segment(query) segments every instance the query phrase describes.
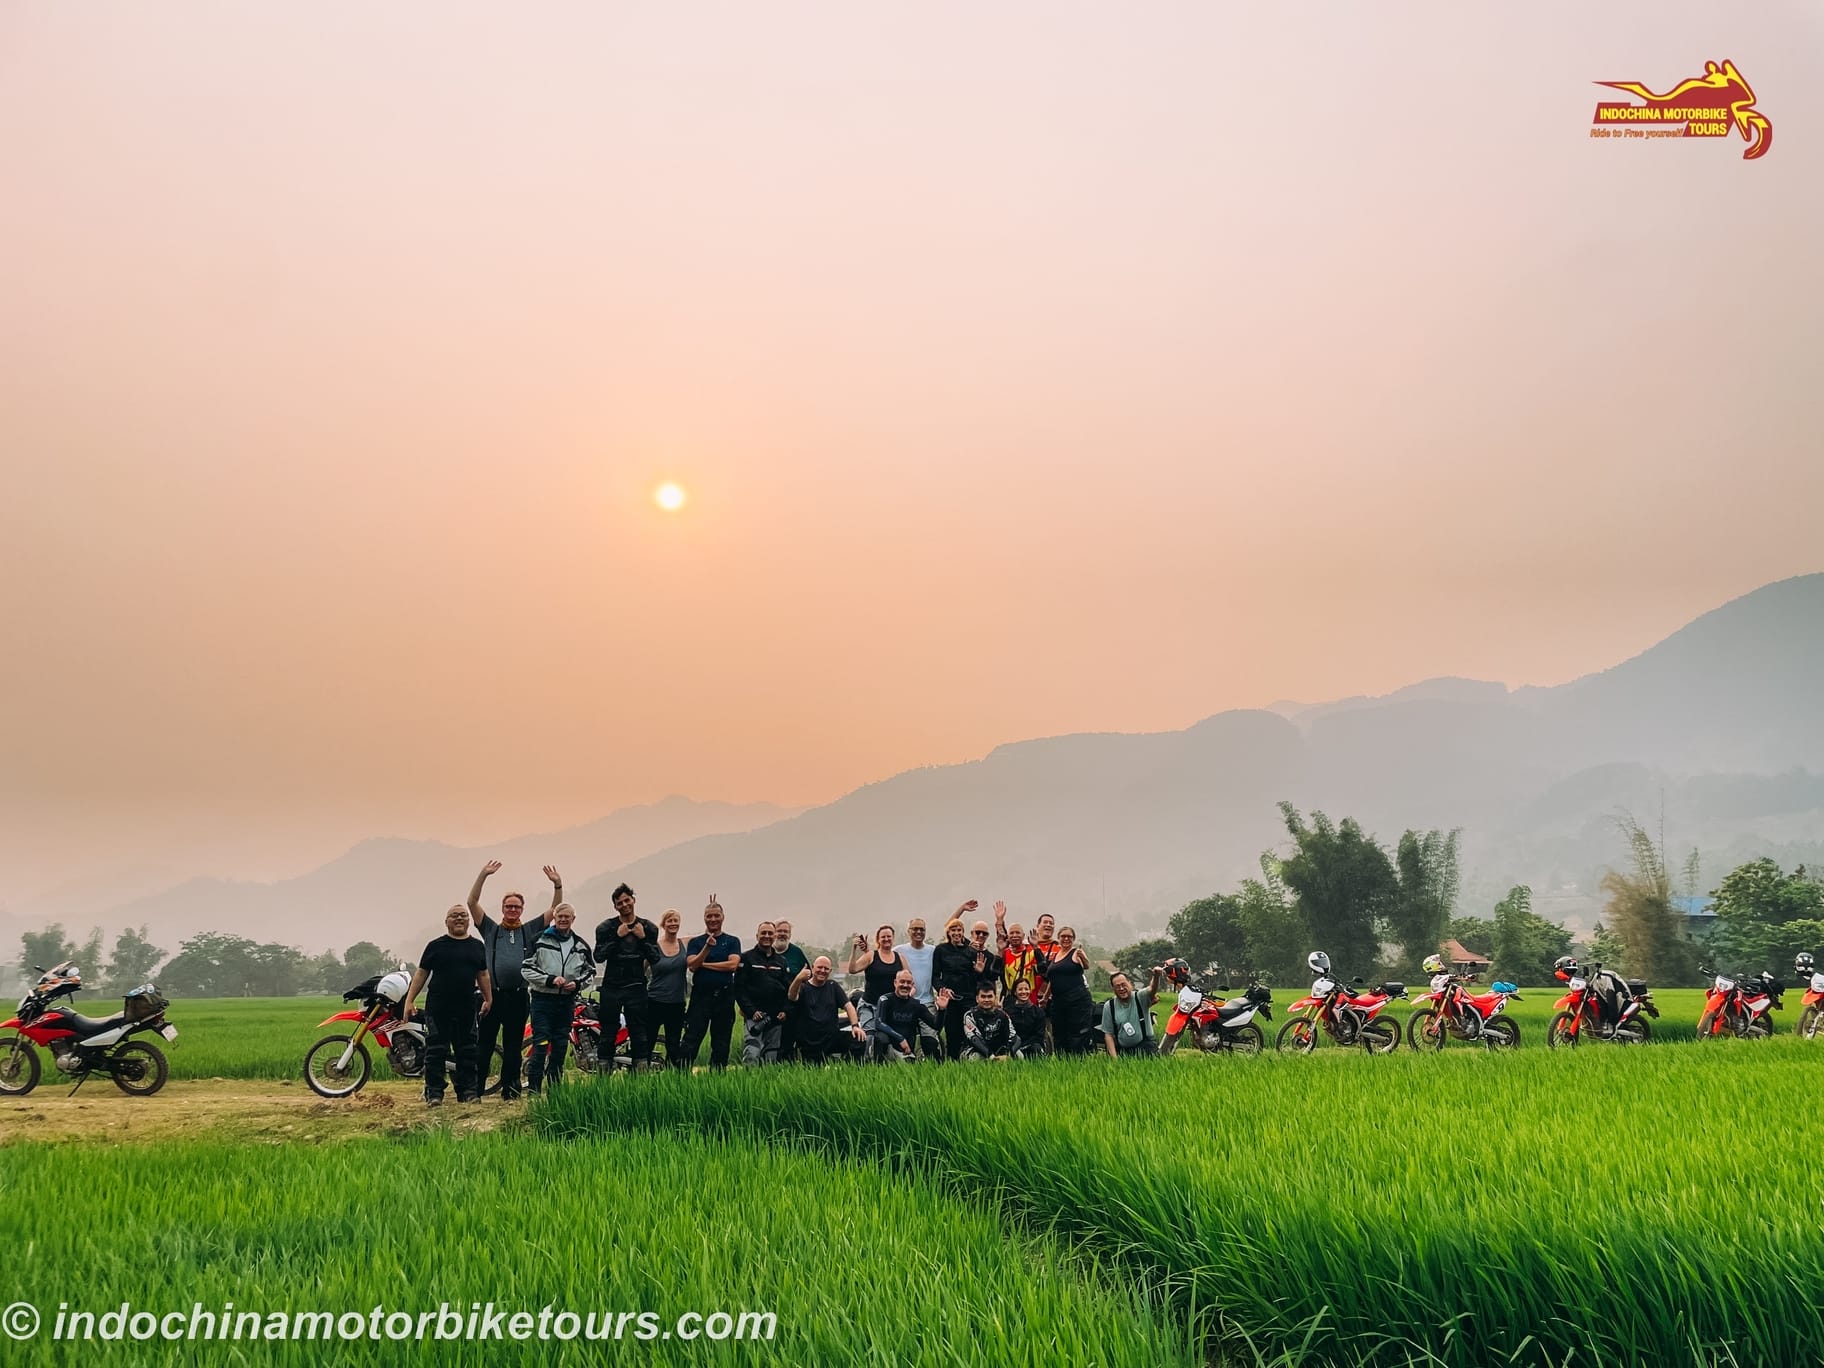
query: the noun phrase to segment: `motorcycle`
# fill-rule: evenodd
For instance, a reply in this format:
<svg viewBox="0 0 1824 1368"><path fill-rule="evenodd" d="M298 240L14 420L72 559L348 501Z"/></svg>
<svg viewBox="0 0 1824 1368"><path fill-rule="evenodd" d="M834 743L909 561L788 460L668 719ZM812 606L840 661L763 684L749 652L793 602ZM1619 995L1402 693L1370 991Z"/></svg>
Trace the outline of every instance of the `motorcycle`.
<svg viewBox="0 0 1824 1368"><path fill-rule="evenodd" d="M93 1074L107 1074L122 1091L137 1097L157 1094L168 1079L168 1063L162 1051L148 1041L131 1039L142 1033L157 1033L168 1042L177 1039L177 1030L164 1020L169 1001L149 982L125 994L122 1012L93 1020L56 1001L81 991L81 971L70 961L46 970L38 966L40 978L20 1001L15 1016L0 1025L0 1030L13 1030L16 1034L0 1038L0 1096L25 1096L40 1082L41 1064L34 1045L48 1048L59 1071L75 1080L71 1095Z"/></svg>
<svg viewBox="0 0 1824 1368"><path fill-rule="evenodd" d="M425 1035L423 1023L401 1021L402 1005L411 977L404 969L371 977L342 994L344 1002L360 1001L360 1010L343 1010L320 1023L321 1027L343 1022L356 1022L352 1032L327 1035L314 1043L304 1057L304 1079L313 1092L327 1098L348 1097L359 1091L369 1079L372 1062L365 1042L371 1037L386 1054L389 1064L402 1076L415 1077L424 1073Z"/></svg>
<svg viewBox="0 0 1824 1368"><path fill-rule="evenodd" d="M1518 1023L1503 1014L1508 1000L1521 1000L1515 984L1496 981L1487 994L1471 995L1466 989L1476 975L1461 977L1445 973L1430 978L1430 991L1413 1000L1420 1005L1407 1020L1407 1038L1411 1049L1442 1049L1448 1039L1455 1038L1467 1042L1478 1042L1488 1048L1517 1048L1520 1038Z"/></svg>
<svg viewBox="0 0 1824 1368"><path fill-rule="evenodd" d="M1291 1004L1289 1011L1296 1014L1281 1027L1276 1042L1277 1052L1310 1054L1320 1042L1320 1031L1341 1046L1362 1045L1370 1054L1388 1054L1398 1048L1401 1032L1396 1020L1380 1017L1389 1000L1407 999L1404 983L1388 982L1362 994L1353 994L1333 978L1320 977L1314 981L1309 995ZM1358 985L1362 982L1358 977L1351 984Z"/></svg>
<svg viewBox="0 0 1824 1368"><path fill-rule="evenodd" d="M1824 973L1813 973L1809 974L1809 986L1803 996L1801 1012L1796 1028L1797 1034L1803 1039L1814 1040L1824 1033Z"/></svg>
<svg viewBox="0 0 1824 1368"><path fill-rule="evenodd" d="M1714 975L1698 1025L1698 1039L1717 1039L1726 1033L1745 1039L1766 1037L1773 1033L1775 1024L1770 1012L1782 1008L1784 984L1764 970L1757 976L1738 978L1719 973ZM1700 966L1700 973L1711 974L1712 970Z"/></svg>
<svg viewBox="0 0 1824 1368"><path fill-rule="evenodd" d="M1605 974L1600 964L1594 964L1589 973L1557 971L1556 976L1566 983L1569 991L1554 1004L1558 1010L1548 1026L1547 1043L1550 1048L1573 1048L1586 1039L1622 1044L1646 1044L1652 1037L1648 1018L1660 1015L1645 980L1634 979L1622 980L1611 972ZM1602 982L1600 989L1592 983L1599 978Z"/></svg>
<svg viewBox="0 0 1824 1368"><path fill-rule="evenodd" d="M1254 1019L1256 1014L1271 1020L1271 991L1256 977L1252 977L1243 995L1223 1000L1211 1000L1190 981L1183 982L1159 1046L1160 1054L1171 1055L1188 1027L1192 1041L1200 1051L1257 1054L1264 1048L1264 1033Z"/></svg>
<svg viewBox="0 0 1824 1368"><path fill-rule="evenodd" d="M582 1073L595 1074L603 1068L601 1052L601 1031L598 1003L579 997L574 1005L569 1037L570 1051ZM630 1068L629 1034L624 1016L618 1017L619 1025L608 1064L609 1068ZM498 1044L485 1064L483 1095L492 1095L499 1092L504 1061L503 1049ZM528 1052L532 1038L532 1028L528 1022L522 1037Z"/></svg>

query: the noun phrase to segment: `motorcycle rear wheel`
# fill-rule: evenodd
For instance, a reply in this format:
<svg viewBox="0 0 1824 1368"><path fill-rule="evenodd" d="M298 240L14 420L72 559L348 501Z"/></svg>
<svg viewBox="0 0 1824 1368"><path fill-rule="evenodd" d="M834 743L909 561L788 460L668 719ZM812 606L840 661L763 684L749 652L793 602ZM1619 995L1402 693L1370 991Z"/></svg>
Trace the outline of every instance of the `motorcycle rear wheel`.
<svg viewBox="0 0 1824 1368"><path fill-rule="evenodd" d="M1636 1017L1617 1026L1613 1038L1614 1043L1625 1045L1644 1045L1650 1043L1651 1029L1646 1019Z"/></svg>
<svg viewBox="0 0 1824 1368"><path fill-rule="evenodd" d="M1815 1039L1819 1029L1821 1017L1824 1017L1816 1006L1803 1008L1795 1027L1795 1034L1803 1039L1810 1040Z"/></svg>
<svg viewBox="0 0 1824 1368"><path fill-rule="evenodd" d="M304 1060L304 1075L309 1088L320 1096L333 1099L351 1096L360 1090L368 1080L371 1070L371 1061L365 1044L357 1046L345 1071L336 1066L351 1039L349 1035L333 1035L322 1038L311 1047Z"/></svg>
<svg viewBox="0 0 1824 1368"><path fill-rule="evenodd" d="M168 1077L168 1062L162 1052L146 1041L131 1041L116 1048L109 1056L113 1066L112 1079L120 1090L132 1096L152 1096L163 1087Z"/></svg>
<svg viewBox="0 0 1824 1368"><path fill-rule="evenodd" d="M1363 1024L1359 1029L1357 1038L1370 1054L1384 1055L1394 1053L1400 1044L1401 1034L1399 1025L1394 1021L1375 1019Z"/></svg>
<svg viewBox="0 0 1824 1368"><path fill-rule="evenodd" d="M1295 1018L1283 1024L1276 1038L1276 1052L1283 1053L1311 1054L1317 1046L1319 1029L1315 1022L1307 1018Z"/></svg>
<svg viewBox="0 0 1824 1368"><path fill-rule="evenodd" d="M1573 1013L1566 1011L1560 1011L1551 1020L1547 1034L1547 1043L1549 1048L1574 1048L1578 1043L1579 1035L1572 1032L1572 1026L1575 1019Z"/></svg>
<svg viewBox="0 0 1824 1368"><path fill-rule="evenodd" d="M1496 1049L1514 1049L1520 1045L1520 1032L1518 1024L1513 1020L1503 1017L1484 1023L1480 1038L1485 1047Z"/></svg>
<svg viewBox="0 0 1824 1368"><path fill-rule="evenodd" d="M1224 1038L1224 1048L1233 1053L1254 1056L1262 1052L1265 1043L1263 1031L1257 1023L1248 1022L1227 1032Z"/></svg>
<svg viewBox="0 0 1824 1368"><path fill-rule="evenodd" d="M0 1096L26 1096L37 1086L41 1073L41 1063L31 1042L24 1036L17 1034L0 1039Z"/></svg>
<svg viewBox="0 0 1824 1368"><path fill-rule="evenodd" d="M597 1072L601 1064L597 1039L593 1032L579 1030L572 1052L579 1068L584 1074L591 1075Z"/></svg>

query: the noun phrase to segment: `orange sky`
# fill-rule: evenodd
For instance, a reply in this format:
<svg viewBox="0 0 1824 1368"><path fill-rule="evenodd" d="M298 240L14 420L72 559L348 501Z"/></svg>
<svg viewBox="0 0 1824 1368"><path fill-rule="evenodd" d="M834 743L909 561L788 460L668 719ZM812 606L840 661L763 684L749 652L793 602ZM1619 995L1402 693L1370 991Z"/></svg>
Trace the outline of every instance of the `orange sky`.
<svg viewBox="0 0 1824 1368"><path fill-rule="evenodd" d="M1758 583L1822 567L1824 19L1807 3L1334 7L772 4L646 6L8 5L0 19L0 422L7 487L0 546L11 662L0 688L0 856L15 894L105 862L168 858L226 873L284 874L378 831L480 841L665 795L816 802L915 764L971 758L1006 740L1066 731L1172 729L1227 707L1382 691L1436 673L1551 684L1612 663ZM1672 83L1733 58L1775 126L1772 154L1745 164L1740 141L1609 145L1586 137L1600 78ZM669 477L692 493L674 517L649 497Z"/></svg>

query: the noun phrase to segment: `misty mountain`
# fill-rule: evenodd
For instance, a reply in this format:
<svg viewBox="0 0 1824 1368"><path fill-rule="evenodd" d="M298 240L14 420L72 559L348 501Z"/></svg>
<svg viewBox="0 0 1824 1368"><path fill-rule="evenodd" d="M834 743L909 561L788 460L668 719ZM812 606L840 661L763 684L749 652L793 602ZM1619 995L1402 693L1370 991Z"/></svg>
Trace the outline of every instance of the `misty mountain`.
<svg viewBox="0 0 1824 1368"><path fill-rule="evenodd" d="M91 919L67 919L72 930L99 924L109 929L146 924L156 944L173 952L181 940L206 929L296 945L311 950L342 949L359 940L373 940L387 948L413 955L440 929L444 910L464 898L484 861L499 858L505 867L489 881L484 904L493 912L505 891L521 891L534 913L548 906L551 892L541 866L553 863L565 879L567 897L595 875L604 875L652 851L711 832L747 832L793 814L794 810L763 803L740 805L672 797L658 803L622 809L596 821L558 832L524 836L485 847L462 848L431 841L378 838L363 842L336 859L298 878L269 883L195 878L156 895L135 899Z"/></svg>
<svg viewBox="0 0 1824 1368"><path fill-rule="evenodd" d="M1696 843L1714 858L1771 845L1799 851L1824 834L1824 712L1814 696L1824 673L1824 574L1772 584L1707 614L1636 658L1561 687L1514 690L1477 680L1430 680L1381 698L1220 714L1178 733L1073 735L1000 747L979 761L910 771L756 832L707 836L647 856L621 872L651 903L679 905L688 925L714 890L739 929L766 915L791 914L803 939L826 942L916 913L934 919L966 897L1005 898L1016 920L1047 911L1088 928L1105 916L1156 927L1175 906L1256 872L1260 851L1284 842L1276 800L1353 816L1389 841L1406 827L1465 827L1465 902L1522 881L1544 890L1591 886L1600 867L1621 854L1612 819L1620 806L1651 822L1664 802L1669 844L1676 854ZM1587 906L1567 894L1567 916L1587 922ZM602 905L606 888L585 884L580 900Z"/></svg>

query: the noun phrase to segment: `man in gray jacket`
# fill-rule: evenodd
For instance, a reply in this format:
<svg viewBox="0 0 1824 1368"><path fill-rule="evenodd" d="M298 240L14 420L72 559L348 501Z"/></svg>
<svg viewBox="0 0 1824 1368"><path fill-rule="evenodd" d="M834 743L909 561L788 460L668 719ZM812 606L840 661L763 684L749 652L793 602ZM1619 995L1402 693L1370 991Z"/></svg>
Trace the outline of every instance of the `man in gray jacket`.
<svg viewBox="0 0 1824 1368"><path fill-rule="evenodd" d="M493 919L481 907L480 900L484 882L502 867L499 860L489 860L473 883L467 905L474 925L482 941L493 986L493 1007L481 1021L478 1055L484 1081L498 1040L501 1054L500 1097L509 1101L520 1096L522 1055L530 1002L522 965L548 921L550 912L522 921L526 900L522 894L510 891L502 899L500 920ZM552 908L562 901L561 877L553 866L546 865L543 872L553 885Z"/></svg>
<svg viewBox="0 0 1824 1368"><path fill-rule="evenodd" d="M526 1089L536 1095L547 1077L554 1086L562 1073L577 996L593 979L595 971L588 945L572 931L576 910L565 901L551 910L552 923L539 935L521 971L530 991L531 1048L527 1069Z"/></svg>

